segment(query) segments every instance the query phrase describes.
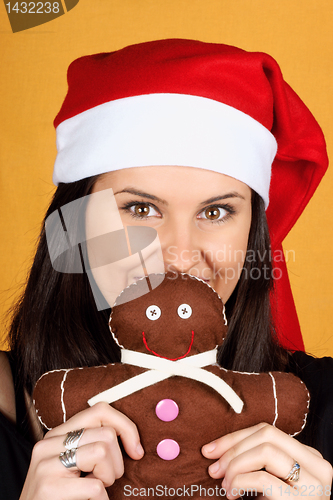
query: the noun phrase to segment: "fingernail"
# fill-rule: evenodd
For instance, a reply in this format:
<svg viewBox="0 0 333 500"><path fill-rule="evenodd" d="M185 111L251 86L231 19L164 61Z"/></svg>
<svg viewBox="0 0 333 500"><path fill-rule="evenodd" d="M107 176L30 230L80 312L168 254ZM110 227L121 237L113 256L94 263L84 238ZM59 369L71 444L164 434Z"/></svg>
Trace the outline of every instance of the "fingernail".
<svg viewBox="0 0 333 500"><path fill-rule="evenodd" d="M142 445L139 443L136 449L136 450L139 455L143 455L144 453L144 451Z"/></svg>
<svg viewBox="0 0 333 500"><path fill-rule="evenodd" d="M204 451L209 453L213 451L216 447L216 442L214 441L204 446Z"/></svg>
<svg viewBox="0 0 333 500"><path fill-rule="evenodd" d="M213 463L213 464L209 466L209 471L212 473L216 473L218 471L219 467L219 462L217 462Z"/></svg>

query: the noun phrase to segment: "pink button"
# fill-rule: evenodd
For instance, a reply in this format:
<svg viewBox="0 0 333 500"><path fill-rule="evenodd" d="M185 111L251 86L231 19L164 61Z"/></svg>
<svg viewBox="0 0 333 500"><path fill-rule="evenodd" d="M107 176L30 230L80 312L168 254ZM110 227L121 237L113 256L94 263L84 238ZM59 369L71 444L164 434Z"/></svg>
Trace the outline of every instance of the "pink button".
<svg viewBox="0 0 333 500"><path fill-rule="evenodd" d="M176 458L179 454L180 453L180 449L179 444L175 441L171 439L163 439L157 446L156 450L159 457L164 460L172 460Z"/></svg>
<svg viewBox="0 0 333 500"><path fill-rule="evenodd" d="M178 406L176 402L170 399L162 399L156 406L155 411L158 418L163 421L168 422L173 420L178 416L179 410Z"/></svg>

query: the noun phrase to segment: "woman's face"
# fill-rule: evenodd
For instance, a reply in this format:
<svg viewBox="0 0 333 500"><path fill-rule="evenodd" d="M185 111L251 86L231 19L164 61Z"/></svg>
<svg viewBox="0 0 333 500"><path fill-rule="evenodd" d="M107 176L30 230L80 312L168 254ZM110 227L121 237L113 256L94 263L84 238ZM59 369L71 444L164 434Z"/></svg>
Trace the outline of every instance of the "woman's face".
<svg viewBox="0 0 333 500"><path fill-rule="evenodd" d="M239 279L246 255L248 239L251 222L251 189L245 184L231 177L214 172L190 167L168 166L152 166L125 169L111 172L101 175L94 185L93 192L112 188L123 226L149 226L157 230L162 249L165 270L187 273L202 279L211 285L226 303L232 293ZM93 273L98 286L103 290L103 273Z"/></svg>

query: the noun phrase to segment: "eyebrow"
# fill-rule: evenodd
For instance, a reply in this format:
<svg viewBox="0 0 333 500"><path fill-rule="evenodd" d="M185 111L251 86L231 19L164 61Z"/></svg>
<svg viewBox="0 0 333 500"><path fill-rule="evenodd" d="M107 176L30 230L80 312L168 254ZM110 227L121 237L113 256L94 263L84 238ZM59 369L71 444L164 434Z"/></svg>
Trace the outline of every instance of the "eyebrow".
<svg viewBox="0 0 333 500"><path fill-rule="evenodd" d="M232 192L210 198L200 203L201 206L213 203L217 201L226 199L231 198L239 198L245 200L245 198L237 192Z"/></svg>
<svg viewBox="0 0 333 500"><path fill-rule="evenodd" d="M158 202L163 204L167 206L168 202L154 195L137 190L129 187L115 193L113 194L115 195L123 193L127 193L138 196L147 198ZM239 198L245 200L245 198L237 192L233 192L227 193L223 195L219 195L208 199L200 203L200 207L206 205L222 200L230 198Z"/></svg>
<svg viewBox="0 0 333 500"><path fill-rule="evenodd" d="M168 205L168 202L156 196L131 188L126 188L122 190L115 193L113 194L116 195L122 193L127 193L138 196L143 197L156 201L165 205Z"/></svg>

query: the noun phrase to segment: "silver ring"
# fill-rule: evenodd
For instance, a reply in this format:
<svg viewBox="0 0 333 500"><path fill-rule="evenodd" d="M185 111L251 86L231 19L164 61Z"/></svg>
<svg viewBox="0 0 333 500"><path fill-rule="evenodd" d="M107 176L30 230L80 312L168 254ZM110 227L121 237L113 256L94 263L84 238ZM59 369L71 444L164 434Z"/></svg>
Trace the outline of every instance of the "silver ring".
<svg viewBox="0 0 333 500"><path fill-rule="evenodd" d="M76 454L77 448L74 448L60 453L59 458L60 461L67 469L76 467L78 471L79 469L77 468L76 459Z"/></svg>
<svg viewBox="0 0 333 500"><path fill-rule="evenodd" d="M83 434L85 428L81 428L81 429L73 431L68 432L65 439L63 443L67 451L78 447L79 442Z"/></svg>
<svg viewBox="0 0 333 500"><path fill-rule="evenodd" d="M296 482L299 480L300 470L300 466L296 460L292 468L285 479L283 480L287 481L291 481Z"/></svg>

